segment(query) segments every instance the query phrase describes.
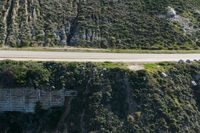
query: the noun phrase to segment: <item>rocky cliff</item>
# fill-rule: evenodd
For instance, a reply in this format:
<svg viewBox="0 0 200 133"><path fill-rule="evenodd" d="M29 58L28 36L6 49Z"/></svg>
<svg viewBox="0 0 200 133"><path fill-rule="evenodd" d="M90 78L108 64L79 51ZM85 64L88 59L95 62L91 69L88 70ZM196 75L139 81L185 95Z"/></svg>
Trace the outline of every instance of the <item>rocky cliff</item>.
<svg viewBox="0 0 200 133"><path fill-rule="evenodd" d="M0 83L1 87L9 87L13 89L16 87L32 87L36 89L48 88L56 90L60 90L60 88L69 88L78 92L76 97L65 99L65 105L62 107L53 107L49 109L45 109L41 105L37 104L35 108L35 113L5 112L0 113L0 132L19 133L23 132L28 133L54 132L73 133L122 133L149 132L164 133L185 132L196 133L200 132L200 101L199 97L200 93L199 89L200 81L200 62L189 62L149 64L145 65L146 70L133 72L115 64L106 63L102 64L80 63L57 63L47 62L43 63L29 62L13 62L5 61L0 63Z"/></svg>
<svg viewBox="0 0 200 133"><path fill-rule="evenodd" d="M38 0L2 0L0 3L0 44L16 47L29 46L63 46L67 45L72 46L97 47L104 48L131 48L154 49L193 49L198 48L200 44L199 37L200 3L196 0L187 1L181 0L172 1L174 0L111 0L44 0L46 1Z"/></svg>

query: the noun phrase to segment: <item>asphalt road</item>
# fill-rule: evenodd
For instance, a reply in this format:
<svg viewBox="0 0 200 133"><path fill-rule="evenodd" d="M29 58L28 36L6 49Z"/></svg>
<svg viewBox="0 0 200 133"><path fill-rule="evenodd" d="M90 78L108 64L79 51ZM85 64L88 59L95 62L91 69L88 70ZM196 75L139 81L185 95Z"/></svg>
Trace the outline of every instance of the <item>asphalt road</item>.
<svg viewBox="0 0 200 133"><path fill-rule="evenodd" d="M107 61L112 62L117 62L136 63L141 63L169 61L190 60L200 60L200 54L137 54L117 53L101 53L73 52L52 52L24 51L13 51L1 50L0 53L0 60L10 59L11 60L21 60L26 61L30 60L37 61L64 61L83 62L103 62Z"/></svg>

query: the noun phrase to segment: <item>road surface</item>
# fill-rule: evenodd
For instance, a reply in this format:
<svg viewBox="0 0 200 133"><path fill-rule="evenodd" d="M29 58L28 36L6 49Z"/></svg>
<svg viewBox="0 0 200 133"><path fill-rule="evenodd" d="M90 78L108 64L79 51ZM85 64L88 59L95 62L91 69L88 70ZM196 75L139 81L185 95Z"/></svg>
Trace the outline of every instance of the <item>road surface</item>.
<svg viewBox="0 0 200 133"><path fill-rule="evenodd" d="M41 52L35 51L13 51L1 50L0 53L0 60L10 59L11 60L21 60L26 61L30 60L37 61L64 61L83 62L106 62L104 61L113 62L117 62L136 63L143 63L156 62L169 61L190 60L200 60L200 54L139 54L119 53L101 53L73 52L49 52L39 51Z"/></svg>

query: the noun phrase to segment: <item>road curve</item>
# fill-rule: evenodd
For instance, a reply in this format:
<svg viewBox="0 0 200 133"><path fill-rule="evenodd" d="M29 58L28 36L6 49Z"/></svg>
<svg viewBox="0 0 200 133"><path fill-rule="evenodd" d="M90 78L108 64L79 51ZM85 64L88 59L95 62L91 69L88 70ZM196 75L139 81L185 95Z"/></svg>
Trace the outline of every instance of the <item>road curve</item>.
<svg viewBox="0 0 200 133"><path fill-rule="evenodd" d="M6 60L4 59L15 60L21 60L26 61L30 60L35 61L64 61L83 62L103 62L107 61L112 62L118 62L137 63L156 62L169 61L190 60L200 60L200 54L139 54L119 53L94 53L88 52L90 53L84 52L54 52L34 51L13 51L1 50L0 53L0 60Z"/></svg>

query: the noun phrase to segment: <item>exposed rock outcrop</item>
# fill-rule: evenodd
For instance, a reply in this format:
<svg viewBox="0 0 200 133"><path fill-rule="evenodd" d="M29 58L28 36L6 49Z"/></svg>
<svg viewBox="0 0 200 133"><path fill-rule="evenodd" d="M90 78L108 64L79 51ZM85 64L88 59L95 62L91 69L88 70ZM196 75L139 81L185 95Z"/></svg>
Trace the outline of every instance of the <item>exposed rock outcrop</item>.
<svg viewBox="0 0 200 133"><path fill-rule="evenodd" d="M175 9L169 6L168 8L167 6L167 15L169 18L173 18L176 17L177 14L176 13Z"/></svg>

